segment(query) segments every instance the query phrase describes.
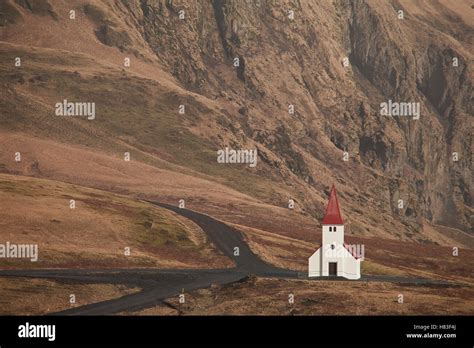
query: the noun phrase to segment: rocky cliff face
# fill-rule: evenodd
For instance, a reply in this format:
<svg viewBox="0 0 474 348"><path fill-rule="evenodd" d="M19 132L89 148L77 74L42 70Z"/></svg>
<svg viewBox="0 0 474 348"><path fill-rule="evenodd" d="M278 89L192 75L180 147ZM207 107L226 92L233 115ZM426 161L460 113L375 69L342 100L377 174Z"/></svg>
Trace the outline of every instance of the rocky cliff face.
<svg viewBox="0 0 474 348"><path fill-rule="evenodd" d="M282 160L289 171L280 175L312 185L319 181L317 167L324 166L336 177L341 177L363 188L359 194L379 199L382 207L410 226L417 227L423 223L423 219L468 230L472 227L472 201L471 197L472 167L472 73L468 63L471 56L466 48L472 47L473 23L458 24L459 37L449 28L417 13L419 9L399 2L345 1L321 2L301 1L202 1L194 3L171 1L144 1L123 4L136 20L137 29L159 58L185 87L212 98L220 98L222 92L245 111L244 115L236 114L228 116L237 142L242 133ZM389 99L400 102L419 102L422 109L420 119L380 116L380 103ZM369 186L358 180L360 171L375 176L375 182ZM353 166L344 168L342 151L347 151ZM440 5L444 20L453 14ZM295 105L295 114L288 114L288 105ZM398 208L398 199L403 199L403 209ZM349 65L344 67L344 57L349 58ZM458 160L453 160L453 152L458 152ZM234 59L238 59L239 67L234 66ZM459 63L453 67L454 57Z"/></svg>
<svg viewBox="0 0 474 348"><path fill-rule="evenodd" d="M95 25L94 34L102 43L158 64L173 75L180 87L223 105L218 115L207 115L204 107L194 115L183 116L191 130L200 137L199 129L211 124L220 131L207 139L212 150L231 146L235 148L257 148L262 163L255 173L286 187L297 201L300 209L316 217L321 215L325 192L333 181L339 186L354 222L353 230L362 233L369 225L377 224L394 236L414 238L425 222L453 227L472 232L472 125L473 105L472 84L473 20L472 13L461 18L460 11L447 2L375 1L310 1L280 0L268 1L214 0L208 1L136 0L132 1L111 1L101 5L87 3L78 7ZM420 118L381 115L381 105L389 100L398 103L420 103ZM270 197L259 197L270 203L279 204L289 197L279 193ZM153 58L146 58L144 52L152 52Z"/></svg>

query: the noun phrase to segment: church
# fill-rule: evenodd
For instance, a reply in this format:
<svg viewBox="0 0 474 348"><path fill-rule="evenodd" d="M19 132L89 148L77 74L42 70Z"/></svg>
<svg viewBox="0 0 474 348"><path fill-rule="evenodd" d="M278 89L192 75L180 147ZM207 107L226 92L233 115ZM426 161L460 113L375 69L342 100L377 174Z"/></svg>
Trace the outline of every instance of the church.
<svg viewBox="0 0 474 348"><path fill-rule="evenodd" d="M322 245L309 259L309 264L308 277L334 276L343 277L349 279L360 279L360 268L361 258L354 253L349 246L344 243L344 223L340 213L338 200L335 187L333 184L330 194L329 200L322 223Z"/></svg>

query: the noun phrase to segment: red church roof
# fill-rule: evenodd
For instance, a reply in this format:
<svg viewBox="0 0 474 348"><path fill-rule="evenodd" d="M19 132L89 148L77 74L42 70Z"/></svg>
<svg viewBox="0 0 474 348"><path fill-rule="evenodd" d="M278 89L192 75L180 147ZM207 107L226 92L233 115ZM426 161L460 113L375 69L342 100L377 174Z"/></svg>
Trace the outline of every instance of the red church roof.
<svg viewBox="0 0 474 348"><path fill-rule="evenodd" d="M322 222L323 225L344 225L343 220L340 213L339 207L335 186L333 185L331 189L329 200L326 210L326 212Z"/></svg>

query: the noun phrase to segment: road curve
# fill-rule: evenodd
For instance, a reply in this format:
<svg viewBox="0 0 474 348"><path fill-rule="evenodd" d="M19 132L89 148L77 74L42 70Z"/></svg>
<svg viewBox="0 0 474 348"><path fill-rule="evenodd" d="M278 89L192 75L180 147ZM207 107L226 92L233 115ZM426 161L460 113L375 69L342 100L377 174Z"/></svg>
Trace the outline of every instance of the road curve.
<svg viewBox="0 0 474 348"><path fill-rule="evenodd" d="M152 203L161 207L171 210L180 215L185 217L194 222L206 233L210 241L228 257L232 259L236 264L236 269L245 273L263 276L298 277L298 272L280 268L267 264L251 251L248 245L244 240L240 231L204 214L198 213L194 211L186 209L182 209L172 205L149 201ZM234 248L238 248L239 252L238 256L234 255Z"/></svg>
<svg viewBox="0 0 474 348"><path fill-rule="evenodd" d="M129 286L142 288L141 291L118 298L72 308L54 314L57 315L109 315L124 312L133 312L158 305L165 299L180 294L183 290L187 292L201 288L207 288L214 284L221 285L238 281L250 275L281 278L306 279L306 275L296 271L278 268L266 263L253 253L245 242L241 232L227 225L204 214L162 203L150 201L149 202L170 210L191 220L201 227L212 243L228 257L235 261L236 267L224 269L46 269L24 270L0 270L0 276L14 276L51 279L59 281L86 283L124 284ZM450 283L441 281L418 278L409 278L386 276L363 276L360 281L375 281L417 284L435 284L441 286L454 286ZM344 280L339 278L329 277L319 277L310 280ZM234 252L236 246L239 250L239 255L235 257Z"/></svg>

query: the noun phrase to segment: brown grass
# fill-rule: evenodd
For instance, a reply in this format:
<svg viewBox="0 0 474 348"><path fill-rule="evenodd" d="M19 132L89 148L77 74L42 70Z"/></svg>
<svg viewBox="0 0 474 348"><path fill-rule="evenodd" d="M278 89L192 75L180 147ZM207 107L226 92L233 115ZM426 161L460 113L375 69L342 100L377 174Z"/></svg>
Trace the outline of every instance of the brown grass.
<svg viewBox="0 0 474 348"><path fill-rule="evenodd" d="M199 290L185 295L186 303L180 304L177 297L168 299L166 305L159 306L134 313L140 315L178 314L183 315L340 315L474 315L474 290L473 286L448 288L435 286L402 285L378 282L323 281L284 280L251 278L244 282L220 287L216 286L210 289ZM295 303L290 305L288 301L290 293L294 295ZM398 295L402 293L404 303L398 303Z"/></svg>
<svg viewBox="0 0 474 348"><path fill-rule="evenodd" d="M43 279L37 279L14 277L0 277L0 315L42 315L56 312L79 306L103 301L119 297L139 291L141 289L135 288L129 288L123 285L101 284L86 284L66 283ZM72 304L69 302L71 293L75 295L76 304Z"/></svg>
<svg viewBox="0 0 474 348"><path fill-rule="evenodd" d="M83 187L41 179L0 174L0 199L3 208L0 212L0 242L38 244L39 252L39 262L16 259L0 259L1 268L21 267L25 268L38 267L152 267L165 268L222 267L233 265L230 261L208 243L205 233L194 223L162 208L126 197ZM70 199L76 200L76 208L71 210L69 206ZM125 247L130 247L131 256L124 256Z"/></svg>

